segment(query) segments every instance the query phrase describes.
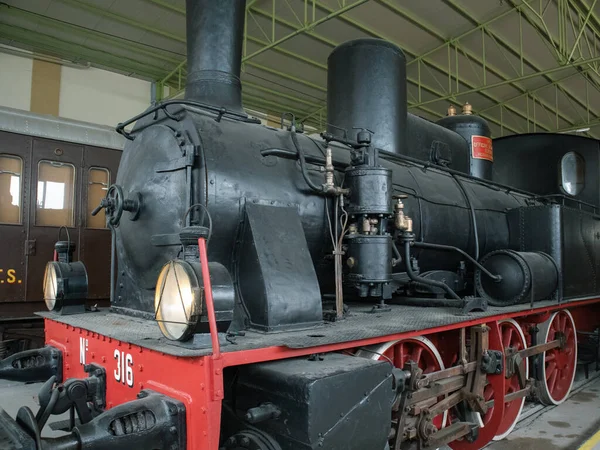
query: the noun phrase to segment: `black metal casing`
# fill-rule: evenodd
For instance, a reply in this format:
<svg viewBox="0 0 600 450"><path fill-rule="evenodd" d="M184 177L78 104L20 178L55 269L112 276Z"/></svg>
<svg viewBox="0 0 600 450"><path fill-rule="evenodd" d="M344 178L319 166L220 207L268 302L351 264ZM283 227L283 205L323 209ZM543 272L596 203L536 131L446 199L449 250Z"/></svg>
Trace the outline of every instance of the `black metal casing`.
<svg viewBox="0 0 600 450"><path fill-rule="evenodd" d="M415 115L408 113L407 118L407 143L405 155L423 161L428 161L440 166L444 166L462 173L469 173L469 148L466 140L459 135L442 126Z"/></svg>
<svg viewBox="0 0 600 450"><path fill-rule="evenodd" d="M322 360L301 358L256 364L244 367L239 372L236 387L236 408L245 411L267 402L274 405L282 412L278 418L259 423L257 427L275 437L283 450L333 449L346 450L385 449L390 428L390 409L395 396L392 384L391 367L388 363L338 354L329 354Z"/></svg>
<svg viewBox="0 0 600 450"><path fill-rule="evenodd" d="M376 148L395 153L403 153L406 147L406 123L407 113L406 90L406 60L403 52L394 44L378 39L357 39L345 43L335 48L328 58L328 131L333 134L342 138L355 140L356 128L372 131L372 143Z"/></svg>
<svg viewBox="0 0 600 450"><path fill-rule="evenodd" d="M490 160L479 156L474 146L478 144L476 137L491 138L491 131L486 120L478 116L470 114L462 114L458 115L450 115L439 120L436 123L459 135L466 141L468 148L468 173L475 177L492 181L493 157L493 153Z"/></svg>
<svg viewBox="0 0 600 450"><path fill-rule="evenodd" d="M204 89L190 89L186 98L203 104L172 104L138 120L132 134L133 140L125 149L117 180L127 198L140 197L142 206L136 221L122 220L116 232L119 266L114 308L120 312L152 315L156 277L162 265L180 255L179 231L192 222L206 224L204 214L194 210L184 221L185 210L198 203L206 206L213 223L208 251L209 261L221 264L229 272L235 291L233 329L252 328L267 332L316 326L322 322L322 295L333 293L334 273L328 215L334 217L334 201L312 189L322 185L327 143L318 138L262 126L237 113L238 83L226 83L229 94L211 95L223 87L218 80L202 81ZM469 150L465 138L440 126L406 114L405 76L405 61L402 52L390 43L366 38L343 45L330 56L328 121L330 135L356 144L353 152L346 146L330 143L336 183L347 190L348 212L357 223L357 235L348 233L346 257L361 256L346 266L346 281L359 289L347 290L346 297L381 297L394 272L406 272L406 260L391 268L393 234L389 228L392 196L406 193L405 210L411 215L415 241L456 247L477 258L500 249L518 249L508 219L511 210L545 204L528 193L470 176ZM415 246L411 254L421 274L448 272L457 273L465 259L458 253L433 251ZM237 26L238 9L222 10L219 3L206 2L194 12L200 22L211 16L219 19L227 37L239 36L227 29ZM234 80L239 77L239 65L227 64L237 51L237 44L221 59L198 59L196 71L213 73L213 61ZM501 182L535 191L529 172L519 183L513 174L499 175L504 168L493 175ZM489 134L484 122L466 115L473 133ZM510 150L500 150L496 166L511 167ZM313 188L308 185L297 159L304 156ZM597 148L583 153L589 167L598 157ZM365 233L360 224L365 217L378 223ZM371 156L361 163L355 155L368 150ZM190 46L190 51L214 51L199 44ZM592 197L592 183L585 187L583 197ZM189 42L196 42L198 30L192 27ZM356 143L368 135L368 142ZM558 262L561 256L549 253ZM526 251L545 251L542 247Z"/></svg>

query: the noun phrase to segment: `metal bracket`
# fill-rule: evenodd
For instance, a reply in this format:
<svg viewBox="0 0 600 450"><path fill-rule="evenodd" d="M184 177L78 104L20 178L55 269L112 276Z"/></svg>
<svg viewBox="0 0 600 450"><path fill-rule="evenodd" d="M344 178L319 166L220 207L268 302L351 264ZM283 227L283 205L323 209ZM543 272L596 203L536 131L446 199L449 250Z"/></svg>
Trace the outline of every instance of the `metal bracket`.
<svg viewBox="0 0 600 450"><path fill-rule="evenodd" d="M25 255L28 256L35 256L36 254L36 241L37 240L34 239L30 240L26 240L25 243Z"/></svg>

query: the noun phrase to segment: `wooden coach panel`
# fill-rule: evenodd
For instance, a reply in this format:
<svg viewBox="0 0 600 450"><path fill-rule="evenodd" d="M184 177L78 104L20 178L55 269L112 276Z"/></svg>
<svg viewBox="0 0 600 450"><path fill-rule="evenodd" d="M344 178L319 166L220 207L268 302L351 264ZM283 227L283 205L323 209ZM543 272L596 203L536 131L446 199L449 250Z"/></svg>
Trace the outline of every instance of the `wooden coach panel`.
<svg viewBox="0 0 600 450"><path fill-rule="evenodd" d="M0 304L26 301L26 286L27 262L25 257L29 214L30 173L31 161L31 137L4 132L0 132ZM0 308L0 317L3 311L8 307L4 306Z"/></svg>
<svg viewBox="0 0 600 450"><path fill-rule="evenodd" d="M89 282L88 297L91 301L100 300L108 300L110 296L110 262L111 234L105 224L105 214L103 209L96 217L92 217L90 213L99 203L102 197L106 196L106 190L110 184L115 184L118 166L122 151L92 147L85 147L82 170L82 197L80 243L80 258L87 267Z"/></svg>
<svg viewBox="0 0 600 450"><path fill-rule="evenodd" d="M83 154L83 146L57 141L34 138L33 142L31 203L28 239L32 246L27 256L27 299L31 301L43 300L43 278L47 262L53 259L55 241L59 239L59 231L62 226L67 227L69 239L74 243L79 244L79 212L81 208L81 189L80 170ZM67 240L67 234L63 228L60 240ZM79 249L77 249L73 259L79 259Z"/></svg>

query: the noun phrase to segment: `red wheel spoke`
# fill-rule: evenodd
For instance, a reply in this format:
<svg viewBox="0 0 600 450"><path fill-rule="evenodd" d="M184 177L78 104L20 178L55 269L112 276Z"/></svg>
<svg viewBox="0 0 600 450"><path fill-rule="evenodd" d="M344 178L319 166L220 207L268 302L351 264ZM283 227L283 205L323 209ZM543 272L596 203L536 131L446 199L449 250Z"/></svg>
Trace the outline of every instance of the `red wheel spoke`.
<svg viewBox="0 0 600 450"><path fill-rule="evenodd" d="M415 346L412 352L411 357L410 359L414 361L414 362L418 364L420 362L423 349L421 346Z"/></svg>
<svg viewBox="0 0 600 450"><path fill-rule="evenodd" d="M512 327L508 326L509 327L504 327L503 334L503 344L504 348L507 348L511 346L511 343L513 331Z"/></svg>
<svg viewBox="0 0 600 450"><path fill-rule="evenodd" d="M547 366L546 371L546 380L550 380L549 379L555 371L557 366L556 362L555 361L551 361L549 365Z"/></svg>
<svg viewBox="0 0 600 450"><path fill-rule="evenodd" d="M559 330L563 332L565 331L567 322L567 316L565 315L561 315L560 318L560 325Z"/></svg>
<svg viewBox="0 0 600 450"><path fill-rule="evenodd" d="M558 370L554 370L550 376L548 380L548 384L549 390L551 393L555 391L554 390L556 386L556 382L558 378L558 374L559 372Z"/></svg>
<svg viewBox="0 0 600 450"><path fill-rule="evenodd" d="M544 360L540 362L541 366L537 376L541 382L540 399L543 404L550 405L557 405L565 401L572 387L577 363L577 337L575 323L572 316L568 310L562 310L555 313L544 323L540 327L537 335L539 343L547 343L555 340L559 337L566 342L564 348L557 348L547 351L544 356Z"/></svg>
<svg viewBox="0 0 600 450"><path fill-rule="evenodd" d="M403 367L406 361L404 351L404 343L402 342L398 342L394 347L394 356L393 361L395 366L399 368Z"/></svg>
<svg viewBox="0 0 600 450"><path fill-rule="evenodd" d="M527 341L519 323L511 319L503 321L499 324L501 329L502 346L506 349L510 348L517 351L527 347ZM497 433L495 439L501 439L508 435L518 421L524 401L524 397L510 401L504 401L504 414L496 432ZM504 391L496 396L492 389L484 391L484 397L486 401L494 399L496 401L502 401L507 395L520 390L518 377L515 373L511 378L506 380ZM490 420L491 416L490 412L494 408L490 408L483 418L484 426ZM526 377L529 374L528 361L523 361Z"/></svg>
<svg viewBox="0 0 600 450"><path fill-rule="evenodd" d="M571 328L568 328L565 333L565 337L567 342L569 342L573 336L574 333L572 332L575 331Z"/></svg>

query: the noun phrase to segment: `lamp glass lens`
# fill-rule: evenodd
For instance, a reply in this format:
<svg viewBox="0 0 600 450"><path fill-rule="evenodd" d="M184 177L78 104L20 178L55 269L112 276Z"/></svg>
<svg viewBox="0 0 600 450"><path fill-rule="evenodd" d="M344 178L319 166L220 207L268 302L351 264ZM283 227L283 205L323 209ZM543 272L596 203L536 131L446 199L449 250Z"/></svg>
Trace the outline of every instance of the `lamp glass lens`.
<svg viewBox="0 0 600 450"><path fill-rule="evenodd" d="M178 340L184 339L190 330L192 317L196 309L198 280L194 271L187 262L175 260L168 263L162 269L157 282L155 297L155 315L162 333L169 339Z"/></svg>
<svg viewBox="0 0 600 450"><path fill-rule="evenodd" d="M43 284L44 300L48 309L53 311L56 305L56 301L58 289L58 276L56 268L56 264L53 262L49 262L46 267Z"/></svg>

